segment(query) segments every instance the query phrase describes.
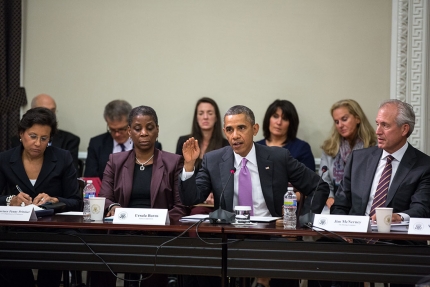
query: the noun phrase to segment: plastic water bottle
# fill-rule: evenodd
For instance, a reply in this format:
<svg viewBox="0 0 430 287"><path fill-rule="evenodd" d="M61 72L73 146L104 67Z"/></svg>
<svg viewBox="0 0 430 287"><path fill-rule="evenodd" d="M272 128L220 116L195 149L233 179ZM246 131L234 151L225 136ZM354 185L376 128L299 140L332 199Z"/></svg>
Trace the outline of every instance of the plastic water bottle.
<svg viewBox="0 0 430 287"><path fill-rule="evenodd" d="M297 198L295 193L293 189L293 187L288 187L288 191L285 193L284 198L284 215L283 219L284 229L296 229L297 220L296 216L297 202Z"/></svg>
<svg viewBox="0 0 430 287"><path fill-rule="evenodd" d="M83 190L83 219L86 223L87 222L91 221L91 214L89 198L91 197L95 197L96 193L96 190L92 182L92 180L88 180L86 185Z"/></svg>

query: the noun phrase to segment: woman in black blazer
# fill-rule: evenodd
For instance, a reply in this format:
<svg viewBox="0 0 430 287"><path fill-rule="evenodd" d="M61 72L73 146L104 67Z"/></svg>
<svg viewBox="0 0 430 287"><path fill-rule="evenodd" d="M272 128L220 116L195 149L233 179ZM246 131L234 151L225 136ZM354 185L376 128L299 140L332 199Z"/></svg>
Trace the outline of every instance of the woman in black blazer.
<svg viewBox="0 0 430 287"><path fill-rule="evenodd" d="M70 152L49 145L51 139L57 130L57 123L55 114L47 108L32 108L25 113L18 126L19 135L21 144L13 149L0 153L0 201L0 205L15 206L25 206L31 204L38 205L61 202L66 203L66 210L79 210L81 202L76 172ZM0 272L0 285L9 286L34 286L34 280L31 270L3 269ZM38 286L59 286L61 279L61 270L38 270Z"/></svg>

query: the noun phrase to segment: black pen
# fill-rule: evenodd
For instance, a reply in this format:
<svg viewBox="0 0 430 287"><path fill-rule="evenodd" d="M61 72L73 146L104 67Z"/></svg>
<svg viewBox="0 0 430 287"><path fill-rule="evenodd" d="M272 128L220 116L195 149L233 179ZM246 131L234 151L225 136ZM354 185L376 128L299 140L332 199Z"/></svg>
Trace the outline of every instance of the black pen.
<svg viewBox="0 0 430 287"><path fill-rule="evenodd" d="M18 185L16 185L16 189L21 193L24 193ZM21 204L21 207L24 207L25 205L24 200Z"/></svg>
<svg viewBox="0 0 430 287"><path fill-rule="evenodd" d="M19 186L17 185L16 184L16 188L20 193L24 193L23 192Z"/></svg>

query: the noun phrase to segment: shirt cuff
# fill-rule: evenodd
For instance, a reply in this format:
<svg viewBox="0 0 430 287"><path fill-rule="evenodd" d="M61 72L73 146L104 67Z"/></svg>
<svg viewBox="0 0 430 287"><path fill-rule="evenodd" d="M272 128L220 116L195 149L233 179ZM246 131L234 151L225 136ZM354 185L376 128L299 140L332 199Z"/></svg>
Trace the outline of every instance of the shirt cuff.
<svg viewBox="0 0 430 287"><path fill-rule="evenodd" d="M194 173L195 167L192 172L186 172L184 167L183 170L181 174L181 180L184 181L192 177Z"/></svg>
<svg viewBox="0 0 430 287"><path fill-rule="evenodd" d="M403 218L403 222L408 221L410 220L410 216L408 214L404 213L396 213L399 215Z"/></svg>

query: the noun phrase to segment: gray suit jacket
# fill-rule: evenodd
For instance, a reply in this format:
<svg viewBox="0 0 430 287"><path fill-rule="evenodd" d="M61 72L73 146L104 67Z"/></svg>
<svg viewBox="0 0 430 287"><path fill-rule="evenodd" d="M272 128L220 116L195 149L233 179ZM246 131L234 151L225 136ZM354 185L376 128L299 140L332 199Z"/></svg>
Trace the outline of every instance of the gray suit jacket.
<svg viewBox="0 0 430 287"><path fill-rule="evenodd" d="M384 206L392 207L394 213L405 213L412 217L430 217L430 157L409 145L399 165L388 191L386 202ZM351 154L346 166L343 180L340 185L336 194L335 201L331 213L336 214L364 215L369 199L371 187L378 163L382 154L382 150L377 147L372 147L366 149L356 150Z"/></svg>
<svg viewBox="0 0 430 287"><path fill-rule="evenodd" d="M267 206L272 216L282 216L283 197L287 190L289 182L306 195L312 193L316 188L319 180L319 176L304 165L293 158L288 150L283 148L271 147L255 144L257 162L259 174L263 195ZM226 204L225 209L233 212L234 182L233 178L227 183L231 170L234 165L234 156L232 147L228 146L217 150L206 153L203 158L202 167L197 174L185 181L181 181L180 195L182 202L186 205L190 205L197 204L204 201L212 190L214 194L215 208L219 207L219 201L222 190L225 187L224 195ZM317 213L321 212L329 193L329 188L326 182L321 181L315 196L312 206L312 210Z"/></svg>

